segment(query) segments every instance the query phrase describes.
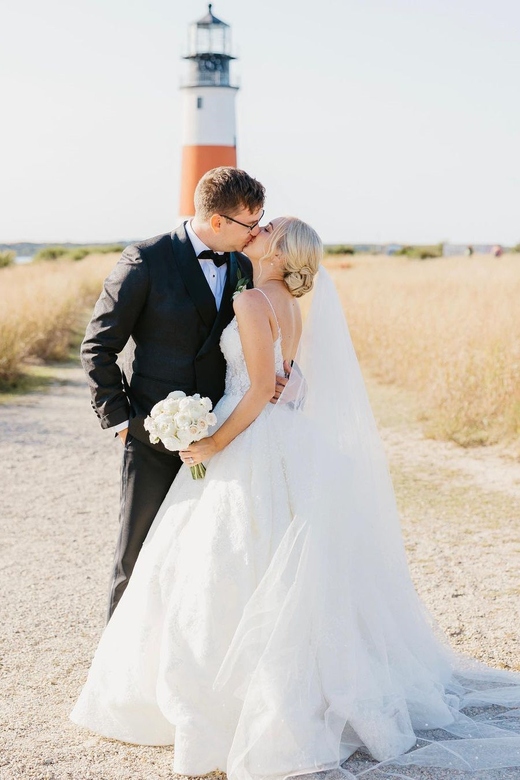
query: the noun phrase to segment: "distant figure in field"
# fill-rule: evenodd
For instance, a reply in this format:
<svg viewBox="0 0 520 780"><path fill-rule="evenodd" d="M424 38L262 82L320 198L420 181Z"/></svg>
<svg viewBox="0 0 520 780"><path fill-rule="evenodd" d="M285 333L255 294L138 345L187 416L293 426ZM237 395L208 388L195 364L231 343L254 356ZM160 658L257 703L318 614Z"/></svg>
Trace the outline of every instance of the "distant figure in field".
<svg viewBox="0 0 520 780"><path fill-rule="evenodd" d="M502 256L503 252L503 248L499 245L495 245L492 249L492 254L494 257L498 257Z"/></svg>
<svg viewBox="0 0 520 780"><path fill-rule="evenodd" d="M474 250L472 245L468 245L466 249L465 254L466 256L470 257L474 254Z"/></svg>

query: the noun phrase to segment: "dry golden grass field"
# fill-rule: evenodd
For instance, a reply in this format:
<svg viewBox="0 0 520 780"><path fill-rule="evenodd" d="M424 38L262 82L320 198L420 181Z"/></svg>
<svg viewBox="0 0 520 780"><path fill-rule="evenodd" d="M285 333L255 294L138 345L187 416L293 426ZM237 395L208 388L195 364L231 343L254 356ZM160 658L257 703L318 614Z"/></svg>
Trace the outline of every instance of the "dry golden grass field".
<svg viewBox="0 0 520 780"><path fill-rule="evenodd" d="M14 385L26 369L28 361L60 360L67 357L70 345L78 328L84 326L85 308L93 304L99 294L103 280L116 261L117 255L99 254L77 262L60 260L0 268L0 386L4 389Z"/></svg>
<svg viewBox="0 0 520 780"><path fill-rule="evenodd" d="M407 391L416 403L427 435L465 445L517 442L520 436L520 253L495 258L482 256L416 260L400 257L358 255L326 259L341 297L354 342L363 369L374 381ZM62 359L67 356L74 334L83 328L87 313L100 291L102 281L116 261L118 254L93 255L77 262L63 260L0 269L0 384L14 383L29 362Z"/></svg>
<svg viewBox="0 0 520 780"><path fill-rule="evenodd" d="M379 383L392 384L415 395L427 436L452 440L464 446L518 441L520 433L520 253L495 258L484 256L445 258L421 261L399 257L357 256L326 261L341 297L357 353L364 370Z"/></svg>

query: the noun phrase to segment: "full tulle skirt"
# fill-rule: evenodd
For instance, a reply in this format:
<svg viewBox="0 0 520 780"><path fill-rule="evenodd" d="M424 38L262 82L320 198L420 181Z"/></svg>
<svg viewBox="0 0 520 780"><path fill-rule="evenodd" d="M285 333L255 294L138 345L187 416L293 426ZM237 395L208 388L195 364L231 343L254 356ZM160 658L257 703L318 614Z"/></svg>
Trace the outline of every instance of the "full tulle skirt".
<svg viewBox="0 0 520 780"><path fill-rule="evenodd" d="M376 496L366 495L361 484L365 473L348 451L331 450L314 423L287 404L285 408L268 406L254 423L208 463L205 480L193 480L188 468L182 467L147 537L126 591L102 636L85 685L71 716L76 723L102 735L131 743L174 746L173 770L179 774L200 775L219 769L235 780L267 780L343 767L342 773L351 777L348 758L360 748L370 758L368 778L414 777L418 767L437 767L453 773L441 777L484 777L491 768L495 779L520 764L520 675L494 670L454 654L439 633L412 586L400 535L389 533L384 538L374 521ZM240 398L225 395L215 410L221 425Z"/></svg>

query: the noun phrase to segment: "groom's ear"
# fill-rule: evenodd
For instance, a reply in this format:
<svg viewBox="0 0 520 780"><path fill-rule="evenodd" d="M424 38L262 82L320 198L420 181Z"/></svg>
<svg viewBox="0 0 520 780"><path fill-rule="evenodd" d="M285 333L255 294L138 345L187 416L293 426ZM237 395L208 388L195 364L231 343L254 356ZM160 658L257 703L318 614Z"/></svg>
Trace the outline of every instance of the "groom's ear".
<svg viewBox="0 0 520 780"><path fill-rule="evenodd" d="M209 219L209 223L212 229L215 233L219 233L221 229L222 221L222 220L221 216L217 214L213 214Z"/></svg>

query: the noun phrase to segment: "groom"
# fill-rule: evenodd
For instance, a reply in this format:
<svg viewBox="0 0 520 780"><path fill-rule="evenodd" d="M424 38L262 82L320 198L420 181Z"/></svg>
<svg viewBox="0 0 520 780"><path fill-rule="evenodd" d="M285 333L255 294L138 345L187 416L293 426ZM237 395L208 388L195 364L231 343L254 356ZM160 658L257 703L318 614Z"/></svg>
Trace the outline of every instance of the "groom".
<svg viewBox="0 0 520 780"><path fill-rule="evenodd" d="M198 183L195 193L195 217L172 232L128 246L105 283L82 344L81 357L91 390L92 404L103 428L110 428L119 435L124 445L121 480L120 530L116 549L108 612L109 619L125 589L142 545L153 520L181 465L179 455L166 450L161 443L152 445L142 424L152 407L174 390L182 390L188 395L197 392L216 403L224 393L225 361L219 347L220 334L233 318L232 296L240 277L252 277L250 261L241 252L259 231L258 224L263 215L264 186L240 169L221 166L206 173ZM127 345L120 368L116 359Z"/></svg>

